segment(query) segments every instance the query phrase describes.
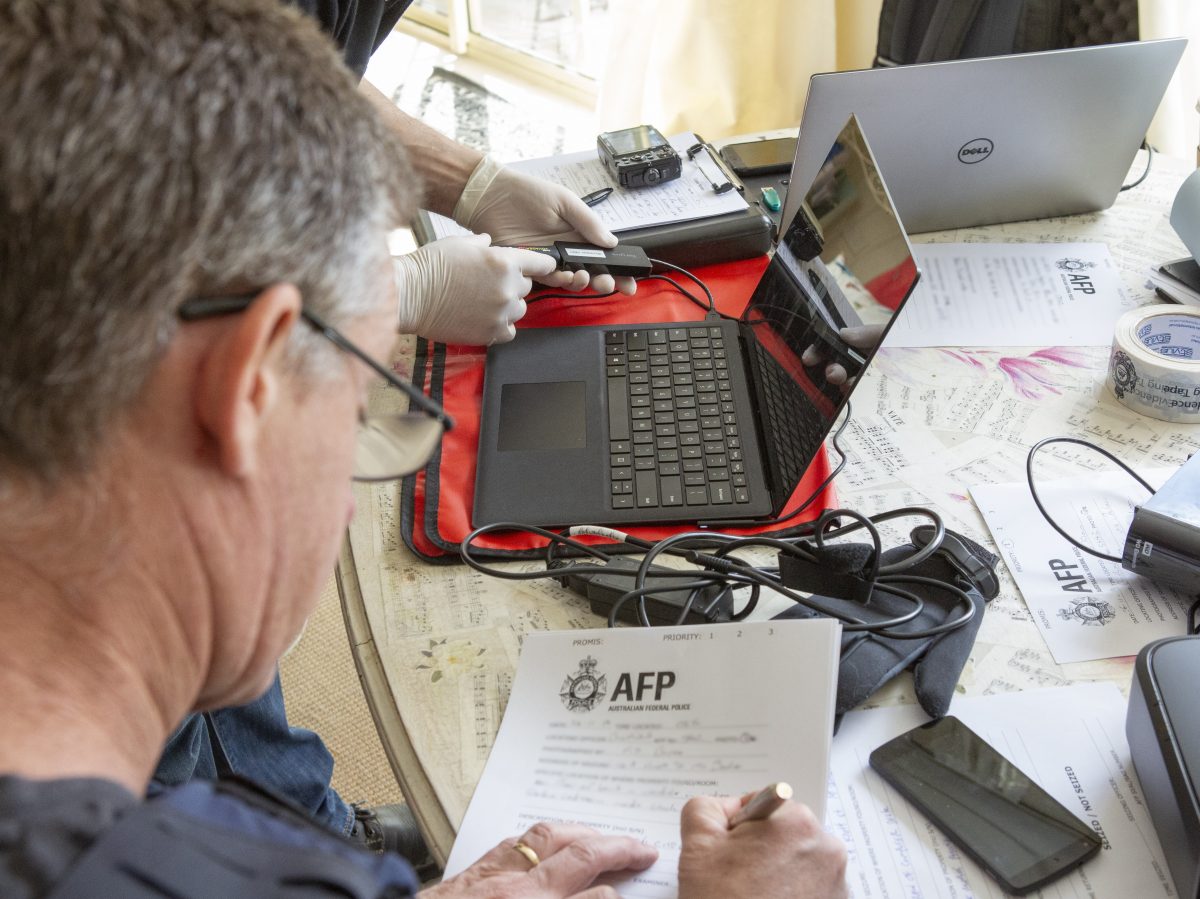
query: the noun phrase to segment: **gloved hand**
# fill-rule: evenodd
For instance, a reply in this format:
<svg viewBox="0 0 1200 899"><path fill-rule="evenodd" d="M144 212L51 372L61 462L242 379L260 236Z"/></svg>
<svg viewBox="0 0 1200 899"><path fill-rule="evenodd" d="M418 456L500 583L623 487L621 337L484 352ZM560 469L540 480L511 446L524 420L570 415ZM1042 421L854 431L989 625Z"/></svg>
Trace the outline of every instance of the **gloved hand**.
<svg viewBox="0 0 1200 899"><path fill-rule="evenodd" d="M456 344L485 345L511 340L515 335L513 324L527 312L524 297L532 287L531 277L544 277L554 270L556 262L548 256L523 249L491 246L489 235L441 238L411 253L393 259L399 294L398 326L401 332L417 334L430 340Z"/></svg>
<svg viewBox="0 0 1200 899"><path fill-rule="evenodd" d="M532 177L504 166L486 155L470 177L452 215L457 223L473 231L490 234L497 244L519 246L542 245L558 240L579 240L607 248L617 245L617 240L589 207L567 189L544 179ZM535 278L541 283L552 288L579 291L589 286L589 273L581 272L556 272ZM590 279L591 287L598 293L608 293L615 289L630 296L637 290L633 278L600 275Z"/></svg>
<svg viewBox="0 0 1200 899"><path fill-rule="evenodd" d="M903 573L953 583L970 597L975 613L962 627L931 637L907 640L859 632L843 632L837 687L835 731L842 714L854 708L903 670L912 667L917 701L932 718L946 715L959 677L976 638L986 604L1000 589L993 570L998 557L962 535L947 530L942 550ZM925 604L918 616L894 630L902 632L922 631L964 614L964 603L945 590L914 584L898 583L900 587L921 597ZM880 621L905 614L912 610L912 602L875 589L869 604L824 596L813 597L823 605L867 621ZM831 581L861 573L871 549L863 543L828 547L828 563L841 571L833 574ZM913 530L913 543L885 551L881 563L887 566L912 555L928 540L933 528L920 527ZM818 614L797 604L777 618L810 618Z"/></svg>

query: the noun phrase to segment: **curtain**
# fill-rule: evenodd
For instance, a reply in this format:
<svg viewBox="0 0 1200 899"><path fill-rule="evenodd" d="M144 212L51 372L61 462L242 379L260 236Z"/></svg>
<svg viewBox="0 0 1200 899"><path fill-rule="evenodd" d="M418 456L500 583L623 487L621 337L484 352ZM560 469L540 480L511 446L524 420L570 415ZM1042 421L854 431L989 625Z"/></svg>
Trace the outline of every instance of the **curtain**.
<svg viewBox="0 0 1200 899"><path fill-rule="evenodd" d="M800 121L810 74L871 66L874 55L881 0L610 0L610 35L598 111L600 128L610 130L651 123L666 134L693 129L709 139L766 130L796 127Z"/></svg>
<svg viewBox="0 0 1200 899"><path fill-rule="evenodd" d="M1151 127L1149 138L1151 144L1168 155L1189 159L1195 157L1200 165L1200 119L1197 115L1197 103L1200 99L1200 4L1195 0L1139 0L1139 34L1145 39L1181 36L1188 38L1189 44Z"/></svg>

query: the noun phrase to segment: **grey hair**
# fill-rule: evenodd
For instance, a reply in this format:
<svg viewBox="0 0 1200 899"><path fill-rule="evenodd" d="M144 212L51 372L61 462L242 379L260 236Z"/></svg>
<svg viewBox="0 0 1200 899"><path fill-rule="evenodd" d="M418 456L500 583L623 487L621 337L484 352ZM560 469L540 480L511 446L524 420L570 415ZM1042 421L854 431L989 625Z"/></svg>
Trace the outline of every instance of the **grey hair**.
<svg viewBox="0 0 1200 899"><path fill-rule="evenodd" d="M419 190L404 153L362 96L332 43L306 17L274 0L0 0L0 457L0 473L31 475L49 486L65 474L86 472L110 427L135 402L176 326L175 310L188 297L258 289L280 281L297 285L307 306L335 323L374 306L386 256L385 231L409 219Z"/></svg>

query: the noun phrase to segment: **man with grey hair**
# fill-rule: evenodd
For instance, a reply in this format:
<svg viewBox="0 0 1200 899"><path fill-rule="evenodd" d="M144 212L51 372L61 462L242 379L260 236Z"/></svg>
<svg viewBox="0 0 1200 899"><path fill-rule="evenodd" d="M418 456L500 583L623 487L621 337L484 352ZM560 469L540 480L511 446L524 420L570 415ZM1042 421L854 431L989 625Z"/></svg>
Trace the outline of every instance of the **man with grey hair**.
<svg viewBox="0 0 1200 899"><path fill-rule="evenodd" d="M270 0L0 0L0 273L0 722L0 894L9 897L407 896L417 889L412 872L397 856L364 854L267 794L245 785L198 782L141 800L163 740L187 711L243 703L262 693L310 609L352 511L350 475L412 472L431 454L447 422L440 408L379 364L391 346L397 298L385 233L411 213L415 187L408 163L315 26ZM684 809L680 899L844 896L844 852L803 806L790 803L767 819L728 828L739 799L696 798ZM541 824L493 849L465 872L426 891L443 899L614 899L615 889L593 884L601 874L646 868L656 851L635 841L575 826ZM376 420L363 415L367 388L377 377L407 394L410 412Z"/></svg>

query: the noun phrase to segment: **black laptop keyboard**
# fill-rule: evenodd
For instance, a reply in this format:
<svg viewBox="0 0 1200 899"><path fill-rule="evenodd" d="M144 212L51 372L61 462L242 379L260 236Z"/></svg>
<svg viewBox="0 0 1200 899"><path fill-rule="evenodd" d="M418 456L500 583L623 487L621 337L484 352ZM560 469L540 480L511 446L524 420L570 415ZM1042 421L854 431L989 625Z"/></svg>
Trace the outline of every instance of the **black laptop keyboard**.
<svg viewBox="0 0 1200 899"><path fill-rule="evenodd" d="M768 425L762 429L769 443L763 454L777 463L782 484L795 485L801 480L811 459L812 452L824 439L827 433L825 421L804 391L758 340L747 341L755 355L757 382L757 396L762 414Z"/></svg>
<svg viewBox="0 0 1200 899"><path fill-rule="evenodd" d="M726 347L721 328L698 323L658 329L607 331L605 337L609 420L611 501L614 509L665 508L749 503L742 438L729 375L729 355L737 347Z"/></svg>

